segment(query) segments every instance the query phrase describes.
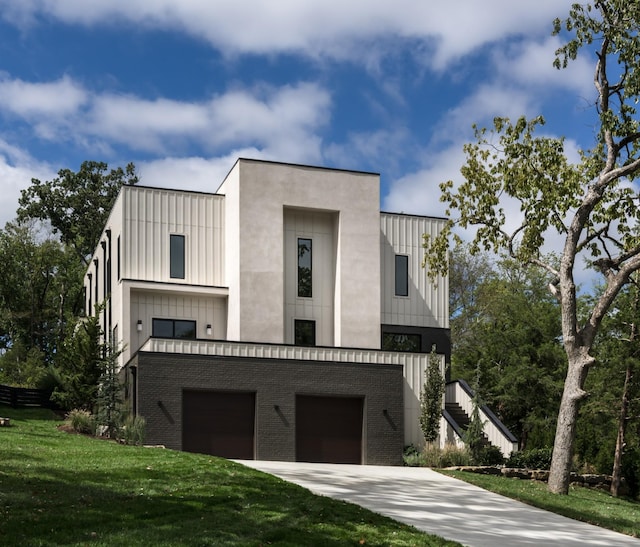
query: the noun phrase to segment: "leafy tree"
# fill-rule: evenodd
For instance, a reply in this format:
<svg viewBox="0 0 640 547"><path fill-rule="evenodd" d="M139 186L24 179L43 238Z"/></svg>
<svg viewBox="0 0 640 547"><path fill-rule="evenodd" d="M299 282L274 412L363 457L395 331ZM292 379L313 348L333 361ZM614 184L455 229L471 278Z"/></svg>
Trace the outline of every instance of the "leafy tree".
<svg viewBox="0 0 640 547"><path fill-rule="evenodd" d="M545 123L542 117L527 120L523 117L514 122L504 118L495 118L492 130L475 127L476 142L465 145L466 163L460 170L465 180L456 189L451 181L441 184L450 220L436 239L425 238L425 262L433 274L446 271L448 240L454 226L477 228L471 249L505 251L519 263L539 265L553 275L551 290L559 300L562 325L562 338L568 362L568 369L559 410L549 484L550 492L566 494L568 490L579 407L586 395L585 380L595 360L591 352L601 322L630 275L640 268L640 241L635 230L640 218L639 195L631 184L640 169L640 123L635 106L640 96L640 3L621 0L603 0L584 5L574 4L567 19L554 21L554 34L566 36L568 41L556 51L555 67L564 69L584 48L588 52L595 48L595 143L591 149L581 151L579 163L570 163L565 152L563 139L535 135L535 130ZM585 318L579 317L575 273L576 263L582 255L602 276L603 290ZM564 242L558 266L545 260L539 249L553 233ZM500 197L508 197L520 203L521 216L515 229L509 231Z"/></svg>
<svg viewBox="0 0 640 547"><path fill-rule="evenodd" d="M640 368L640 339L637 334L640 318L640 290L635 283L624 288L619 295L608 317L604 320L594 348L598 363L586 382L591 395L584 406L578 429L577 444L577 454L581 460L593 462L599 472L613 474L611 493L617 495L626 464L640 448L640 440L632 425L640 425L640 377L637 372ZM639 477L627 476L629 481Z"/></svg>
<svg viewBox="0 0 640 547"><path fill-rule="evenodd" d="M45 365L52 362L64 338L67 324L82 306L82 277L84 269L75 255L49 234L36 231L33 223L27 224L7 223L4 230L0 230L0 353L7 352L0 358L2 371L5 381L16 382L22 385L34 385L39 375L38 370L44 371Z"/></svg>
<svg viewBox="0 0 640 547"><path fill-rule="evenodd" d="M96 401L96 422L99 427L103 426L105 430L103 435L110 438L117 438L123 424L122 415L122 385L119 378L118 369L118 357L122 351L115 349L111 343L105 348L106 352L104 359L104 368L99 381L99 386Z"/></svg>
<svg viewBox="0 0 640 547"><path fill-rule="evenodd" d="M453 276L451 282L458 300L464 303L450 319L453 343L452 362L453 378L463 378L473 385L478 371L484 380L479 388L483 400L519 440L521 449L548 446L552 441L566 359L560 341L561 330L558 303L547 290L545 272L535 267L525 269L508 258L491 263L485 259L482 276ZM477 263L477 258L463 252L466 247L462 246L452 256L450 264L452 271L471 270L466 263ZM457 288L460 279L470 279Z"/></svg>
<svg viewBox="0 0 640 547"><path fill-rule="evenodd" d="M487 253L480 253L472 254L467 245L459 243L452 249L449 264L449 303L452 349L452 357L456 355L461 349L473 346L477 340L477 333L474 328L482 319L484 315L483 305L479 300L480 293L479 288L487 279L494 277L494 262ZM452 373L454 378L462 377L469 381L473 378L460 374L456 367L455 359L452 363Z"/></svg>
<svg viewBox="0 0 640 547"><path fill-rule="evenodd" d="M442 410L442 400L445 389L445 381L440 369L441 362L433 350L430 356L428 365L425 375L425 383L422 390L420 401L421 413L419 418L422 431L427 443L432 443L438 438L440 426L440 422Z"/></svg>
<svg viewBox="0 0 640 547"><path fill-rule="evenodd" d="M50 222L55 232L59 233L63 243L73 247L86 266L96 246L113 204L122 185L133 185L139 181L133 164L129 163L124 170L120 168L108 170L107 164L102 162L84 161L77 173L67 169L60 170L56 179L43 182L37 179L32 179L31 186L23 190L19 201L18 218L22 220L31 218Z"/></svg>
<svg viewBox="0 0 640 547"><path fill-rule="evenodd" d="M107 355L105 345L101 342L102 332L99 321L99 313L78 321L75 330L70 332L58 357L56 365L59 373L61 385L55 389L51 398L66 410L78 409L93 412L96 405L100 380L106 368L105 356Z"/></svg>

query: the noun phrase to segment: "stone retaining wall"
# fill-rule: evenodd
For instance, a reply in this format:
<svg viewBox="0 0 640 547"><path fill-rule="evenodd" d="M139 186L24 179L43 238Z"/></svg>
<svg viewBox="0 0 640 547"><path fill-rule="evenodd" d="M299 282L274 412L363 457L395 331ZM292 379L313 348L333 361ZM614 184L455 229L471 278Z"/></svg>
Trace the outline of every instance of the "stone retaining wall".
<svg viewBox="0 0 640 547"><path fill-rule="evenodd" d="M510 478L548 482L549 470L537 470L517 468L474 466L459 466L447 468L449 470L463 471L481 474L500 475ZM606 491L610 490L612 478L610 475L596 474L583 474L571 473L571 477L570 481L572 485L594 488ZM628 492L623 478L619 491L622 496Z"/></svg>

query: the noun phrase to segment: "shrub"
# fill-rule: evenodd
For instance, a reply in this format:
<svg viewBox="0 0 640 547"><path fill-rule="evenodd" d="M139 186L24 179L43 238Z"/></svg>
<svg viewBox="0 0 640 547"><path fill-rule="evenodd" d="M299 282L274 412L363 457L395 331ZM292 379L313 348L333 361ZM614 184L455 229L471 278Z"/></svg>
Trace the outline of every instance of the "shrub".
<svg viewBox="0 0 640 547"><path fill-rule="evenodd" d="M447 445L443 450L437 446L428 444L421 452L416 448L412 446L406 448L404 454L404 461L405 465L415 467L426 467L439 468L471 465L471 457L469 451L465 448L459 448L454 445Z"/></svg>
<svg viewBox="0 0 640 547"><path fill-rule="evenodd" d="M93 415L88 411L80 409L73 409L67 415L67 421L75 432L83 434L93 434L95 431L95 420Z"/></svg>
<svg viewBox="0 0 640 547"><path fill-rule="evenodd" d="M126 444L141 445L144 441L146 422L142 416L128 416L125 420L123 426L120 431L120 439Z"/></svg>
<svg viewBox="0 0 640 547"><path fill-rule="evenodd" d="M507 467L549 470L551 463L552 451L552 447L547 447L543 448L533 449L519 452L513 452L505 464Z"/></svg>
<svg viewBox="0 0 640 547"><path fill-rule="evenodd" d="M502 454L501 450L497 446L491 445L484 447L480 449L476 463L477 465L490 466L495 466L504 464L505 459Z"/></svg>

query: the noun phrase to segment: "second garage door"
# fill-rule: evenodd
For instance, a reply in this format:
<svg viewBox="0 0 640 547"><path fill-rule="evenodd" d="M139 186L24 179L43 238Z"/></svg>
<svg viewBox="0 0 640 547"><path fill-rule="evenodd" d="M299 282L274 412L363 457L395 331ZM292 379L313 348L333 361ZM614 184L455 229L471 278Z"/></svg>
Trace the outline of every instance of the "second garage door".
<svg viewBox="0 0 640 547"><path fill-rule="evenodd" d="M363 398L320 396L307 396L297 395L296 400L296 461L362 464Z"/></svg>
<svg viewBox="0 0 640 547"><path fill-rule="evenodd" d="M255 415L255 393L238 392L184 390L183 395L183 450L214 455L227 458L246 459L254 459Z"/></svg>

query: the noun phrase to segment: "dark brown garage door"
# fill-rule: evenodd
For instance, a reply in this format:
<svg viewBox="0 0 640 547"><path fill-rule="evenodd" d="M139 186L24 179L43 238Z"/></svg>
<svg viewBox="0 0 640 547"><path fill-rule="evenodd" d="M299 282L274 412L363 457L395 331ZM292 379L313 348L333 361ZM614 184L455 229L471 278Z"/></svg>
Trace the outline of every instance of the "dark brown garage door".
<svg viewBox="0 0 640 547"><path fill-rule="evenodd" d="M227 458L254 459L255 393L184 390L183 395L183 450L214 455Z"/></svg>
<svg viewBox="0 0 640 547"><path fill-rule="evenodd" d="M363 413L363 398L312 396L300 396L296 396L296 461L336 463L362 463L362 435Z"/></svg>

